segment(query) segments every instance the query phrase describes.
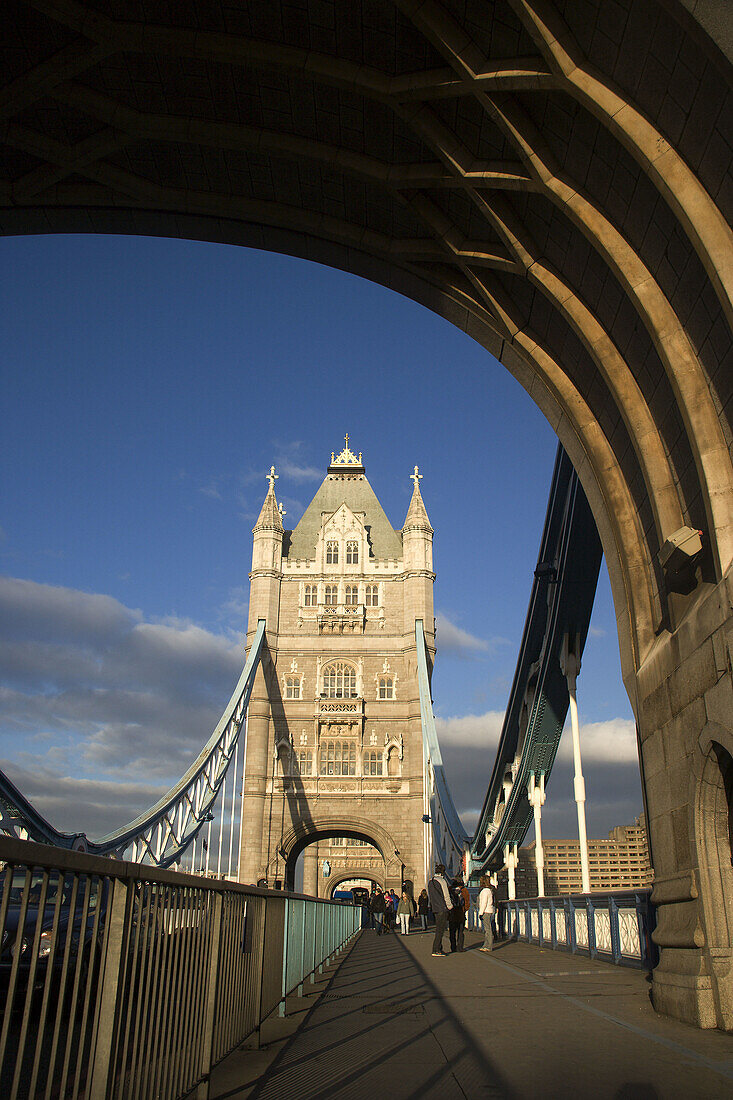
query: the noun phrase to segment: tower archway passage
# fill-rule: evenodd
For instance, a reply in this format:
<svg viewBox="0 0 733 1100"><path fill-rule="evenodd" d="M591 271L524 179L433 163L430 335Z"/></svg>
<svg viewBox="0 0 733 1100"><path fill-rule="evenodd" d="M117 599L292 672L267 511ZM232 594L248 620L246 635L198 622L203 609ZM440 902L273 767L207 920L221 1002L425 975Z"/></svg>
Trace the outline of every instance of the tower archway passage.
<svg viewBox="0 0 733 1100"><path fill-rule="evenodd" d="M730 1025L719 990L732 984L730 950L719 947L712 967L707 884L694 836L695 798L684 779L703 770L700 734L707 721L733 712L730 651L733 532L731 310L731 66L723 48L729 17L725 0L619 0L611 7L602 0L494 0L473 8L450 0L374 0L366 17L360 5L304 6L296 19L285 4L208 6L205 26L196 7L70 1L14 0L4 5L3 176L0 191L0 227L5 234L62 231L149 233L243 244L304 256L379 281L439 312L488 349L512 372L547 416L579 473L601 535L615 598L624 678L637 720L656 879L662 963L653 981L656 1006L701 1025ZM247 764L265 777L269 763L255 752ZM267 719L253 706L253 727Z"/></svg>

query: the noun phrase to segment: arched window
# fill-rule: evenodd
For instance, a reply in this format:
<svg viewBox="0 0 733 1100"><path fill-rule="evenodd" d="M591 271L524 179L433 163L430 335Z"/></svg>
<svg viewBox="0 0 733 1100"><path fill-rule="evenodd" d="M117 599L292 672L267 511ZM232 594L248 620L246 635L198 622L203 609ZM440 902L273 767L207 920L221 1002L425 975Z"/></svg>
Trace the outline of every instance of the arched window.
<svg viewBox="0 0 733 1100"><path fill-rule="evenodd" d="M378 691L379 699L394 699L394 681L392 677L381 677L379 680L379 689Z"/></svg>
<svg viewBox="0 0 733 1100"><path fill-rule="evenodd" d="M354 667L343 662L335 662L325 667L323 671L323 695L328 698L357 698L356 681L356 671Z"/></svg>
<svg viewBox="0 0 733 1100"><path fill-rule="evenodd" d="M320 774L326 776L354 776L356 772L356 747L355 742L336 740L328 740L321 743L320 752Z"/></svg>
<svg viewBox="0 0 733 1100"><path fill-rule="evenodd" d="M285 699L301 699L301 681L299 676L285 676Z"/></svg>
<svg viewBox="0 0 733 1100"><path fill-rule="evenodd" d="M378 607L378 585L374 584L366 585L365 598L365 603L367 607Z"/></svg>
<svg viewBox="0 0 733 1100"><path fill-rule="evenodd" d="M359 550L357 541L347 541L346 546L346 564L358 564L359 558Z"/></svg>
<svg viewBox="0 0 733 1100"><path fill-rule="evenodd" d="M348 606L356 606L358 603L358 585L346 585L345 592L345 604Z"/></svg>
<svg viewBox="0 0 733 1100"><path fill-rule="evenodd" d="M364 776L381 776L383 773L383 760L381 752L374 750L368 750L364 755Z"/></svg>
<svg viewBox="0 0 733 1100"><path fill-rule="evenodd" d="M339 546L337 541L327 541L326 546L326 564L338 564L339 558Z"/></svg>
<svg viewBox="0 0 733 1100"><path fill-rule="evenodd" d="M324 602L326 606L336 606L338 601L338 585L325 585Z"/></svg>
<svg viewBox="0 0 733 1100"><path fill-rule="evenodd" d="M308 607L317 605L317 586L315 585L306 584L304 587L304 606Z"/></svg>

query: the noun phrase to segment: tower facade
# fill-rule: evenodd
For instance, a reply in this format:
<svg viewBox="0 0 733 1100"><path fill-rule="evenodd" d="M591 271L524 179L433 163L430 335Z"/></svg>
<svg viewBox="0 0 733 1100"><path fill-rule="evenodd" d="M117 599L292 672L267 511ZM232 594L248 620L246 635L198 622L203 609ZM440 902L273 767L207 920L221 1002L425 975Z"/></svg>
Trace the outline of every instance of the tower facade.
<svg viewBox="0 0 733 1100"><path fill-rule="evenodd" d="M426 870L423 748L415 644L415 619L422 618L429 647L434 655L432 530L421 495L417 466L413 474L413 494L402 531L393 529L367 479L362 457L349 450L348 437L341 453L332 457L324 480L294 531L284 530L275 491L276 472L271 468L269 488L254 531L248 631L248 645L260 619L266 619L266 644L248 712L240 873L241 881L293 887L297 856L311 845L305 864L304 891L315 894L315 842L347 836L372 843L383 857L385 885L397 887L406 879L421 887Z"/></svg>

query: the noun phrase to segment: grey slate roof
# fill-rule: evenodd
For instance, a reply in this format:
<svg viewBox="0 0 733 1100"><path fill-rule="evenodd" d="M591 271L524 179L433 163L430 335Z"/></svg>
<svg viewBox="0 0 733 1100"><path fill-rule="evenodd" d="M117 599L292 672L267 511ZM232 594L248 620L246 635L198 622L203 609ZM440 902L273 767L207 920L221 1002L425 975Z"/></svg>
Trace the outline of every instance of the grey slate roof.
<svg viewBox="0 0 733 1100"><path fill-rule="evenodd" d="M285 556L292 561L296 559L311 560L315 557L316 544L321 528L322 513L333 514L344 502L354 513L366 513L363 520L367 528L373 559L401 558L403 551L401 534L393 529L365 475L349 476L338 474L328 474L295 528L285 542Z"/></svg>

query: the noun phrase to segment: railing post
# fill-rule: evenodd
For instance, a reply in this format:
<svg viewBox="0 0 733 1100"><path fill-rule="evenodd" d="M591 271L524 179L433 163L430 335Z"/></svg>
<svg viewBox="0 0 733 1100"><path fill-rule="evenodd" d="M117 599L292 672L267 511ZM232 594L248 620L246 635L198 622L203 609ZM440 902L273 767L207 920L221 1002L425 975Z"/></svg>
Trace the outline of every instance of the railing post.
<svg viewBox="0 0 733 1100"><path fill-rule="evenodd" d="M587 914L588 936L588 950L590 958L595 958L598 953L596 945L595 926L595 908L594 903L591 897L587 897L585 902Z"/></svg>
<svg viewBox="0 0 733 1100"><path fill-rule="evenodd" d="M200 1073L201 1079L196 1092L196 1100L209 1100L210 1079L214 1050L214 1032L218 985L220 947L223 907L223 895L217 891L213 896L212 913L212 940L205 994Z"/></svg>
<svg viewBox="0 0 733 1100"><path fill-rule="evenodd" d="M619 962L621 958L620 935L619 928L618 907L613 897L609 894L608 899L611 948L612 957L614 962Z"/></svg>
<svg viewBox="0 0 733 1100"><path fill-rule="evenodd" d="M297 997L303 997L303 981L305 974L306 927L307 919L307 902L304 901L296 903L302 906L302 922L301 941L300 964L300 981L297 988Z"/></svg>
<svg viewBox="0 0 733 1100"><path fill-rule="evenodd" d="M287 973L289 950L289 931L290 899L286 897L283 921L283 948L282 971L282 985L281 989L282 995L278 1008L278 1013L279 1017L285 1017L286 1013L287 977Z"/></svg>
<svg viewBox="0 0 733 1100"><path fill-rule="evenodd" d="M96 1042L90 1083L88 1093L89 1100L106 1100L110 1084L114 1077L113 1048L119 1016L118 1009L119 987L123 961L123 947L126 937L126 920L128 889L128 883L116 878L112 887L112 898L107 919L106 948L102 973L101 989L97 1004L97 1021Z"/></svg>

